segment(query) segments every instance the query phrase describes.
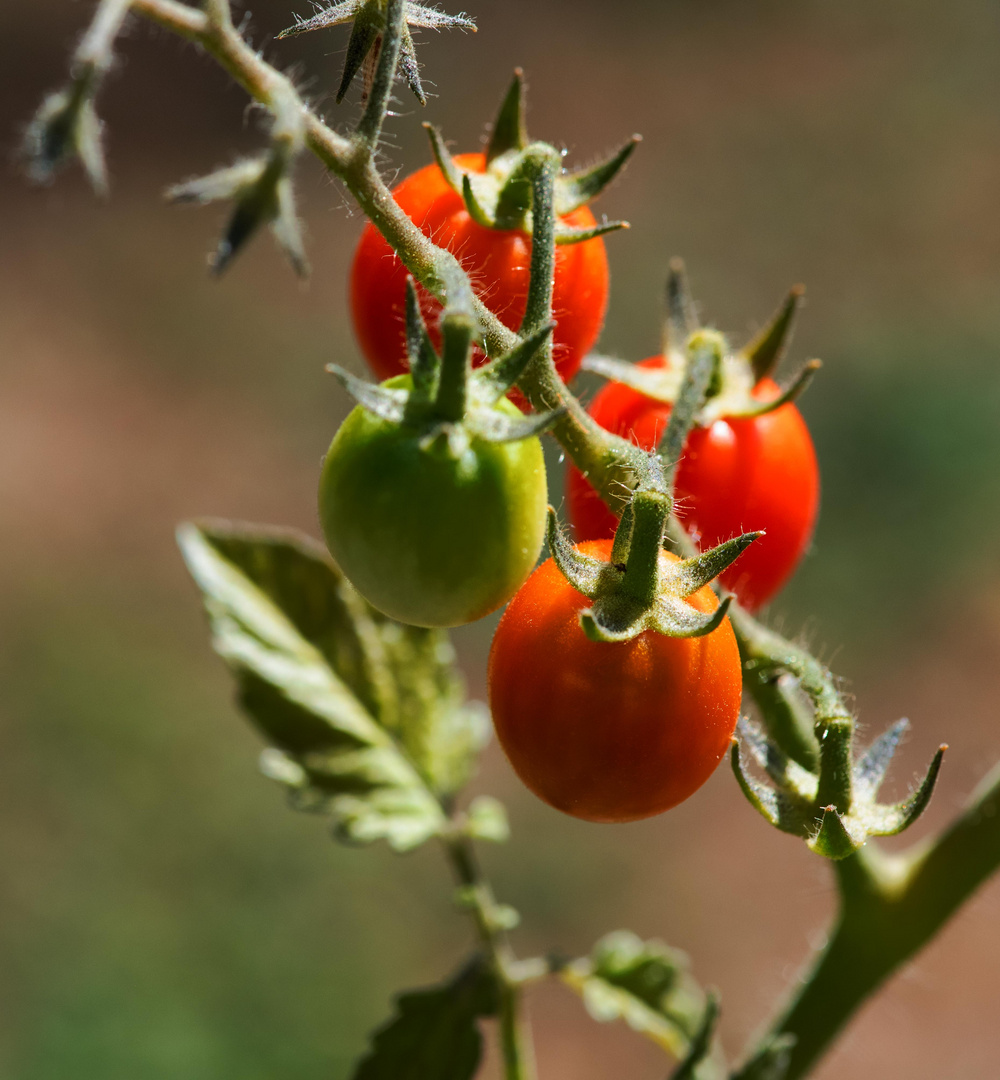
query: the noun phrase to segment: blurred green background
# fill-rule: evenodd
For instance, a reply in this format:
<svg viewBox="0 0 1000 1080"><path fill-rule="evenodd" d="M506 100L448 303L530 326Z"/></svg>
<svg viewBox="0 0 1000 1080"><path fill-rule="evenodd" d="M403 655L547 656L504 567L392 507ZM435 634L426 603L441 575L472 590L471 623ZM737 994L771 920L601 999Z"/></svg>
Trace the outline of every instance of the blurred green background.
<svg viewBox="0 0 1000 1080"><path fill-rule="evenodd" d="M0 182L0 1074L15 1080L343 1079L397 989L443 977L470 939L435 850L403 858L335 847L316 818L294 815L255 770L257 741L232 708L228 676L210 653L198 601L172 543L175 522L199 514L296 525L316 533L313 498L320 456L348 403L321 367L333 359L362 370L345 312L345 278L361 222L339 187L310 162L299 170L314 276L303 289L264 236L216 283L204 269L224 214L165 207L161 190L261 144L257 116L206 60L163 33L132 25L102 99L115 192L100 204L72 170L50 190L30 191L10 168ZM803 402L820 454L825 494L814 549L772 615L789 632L803 631L849 683L868 732L908 714L916 726L895 770L900 792L942 740L953 747L935 802L917 833L939 828L1000 751L1000 10L992 0L621 0L477 0L478 35L426 35L420 58L436 96L421 115L405 96L387 130L386 169L406 171L429 160L418 121L431 118L462 148L474 148L516 64L529 75L532 131L585 161L637 130L646 140L600 209L632 220L632 232L608 239L614 292L602 349L634 360L655 351L666 260L684 255L706 320L741 337L761 324L793 281L810 286L791 361L819 355L827 365ZM734 1051L789 986L833 907L827 868L794 841L769 831L744 803L725 768L688 803L660 819L627 827L593 827L559 816L523 792L494 747L476 784L509 802L515 841L486 855L501 895L524 913L517 947L584 951L603 932L623 925L689 950L697 976L723 990L725 1041ZM995 882L866 1010L818 1073L822 1080L946 1076L996 1078L1000 1056L1000 886ZM62 81L67 51L93 6L73 0L0 5L0 140L9 152L42 94ZM577 1002L556 986L533 997L543 1080L663 1077L665 1063L626 1029L590 1026ZM334 120L350 118L355 105L332 106L345 32L271 43L306 0L258 0L250 24L270 57L297 70ZM472 690L482 694L489 625L455 635Z"/></svg>

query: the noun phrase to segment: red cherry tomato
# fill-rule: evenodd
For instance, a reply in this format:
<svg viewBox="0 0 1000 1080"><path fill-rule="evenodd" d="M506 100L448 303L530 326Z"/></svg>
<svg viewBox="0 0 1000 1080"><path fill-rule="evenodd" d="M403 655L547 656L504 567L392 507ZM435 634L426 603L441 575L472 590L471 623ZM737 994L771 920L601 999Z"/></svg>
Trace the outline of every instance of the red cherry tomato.
<svg viewBox="0 0 1000 1080"><path fill-rule="evenodd" d="M435 163L409 176L393 190L399 205L427 236L455 253L470 276L478 295L509 329L518 330L525 311L530 273L531 236L516 230L503 231L482 227L471 219L460 196L449 186ZM405 342L405 267L371 223L367 224L356 252L351 275L350 300L355 332L365 357L380 381L407 370ZM553 308L557 326L553 338L554 356L559 372L567 382L577 373L583 357L597 339L604 318L608 293L608 266L603 240L598 237L584 242L557 246ZM437 324L442 305L421 288L421 307L433 340L441 346ZM461 154L453 160L464 171L481 172L486 168L484 154ZM590 227L596 220L585 206L561 219L572 227Z"/></svg>
<svg viewBox="0 0 1000 1080"><path fill-rule="evenodd" d="M494 637L489 664L489 700L499 741L521 781L549 805L579 818L600 822L624 822L659 814L686 799L706 781L727 751L741 703L741 667L737 645L728 618L708 636L682 639L647 631L627 643L599 643L586 638L577 617L591 602L571 587L550 558L532 574L506 609ZM719 602L707 586L687 599L698 611L713 611ZM609 559L611 541L581 543L582 552ZM663 560L677 560L664 551Z"/></svg>
<svg viewBox="0 0 1000 1080"><path fill-rule="evenodd" d="M696 428L689 436L676 478L677 514L704 550L743 532L760 528L767 532L735 564L721 575L721 580L751 612L768 602L787 581L810 541L818 509L819 473L811 437L798 409L790 403L757 418L717 420L709 428ZM658 445L672 408L619 383L608 383L595 398L589 411L601 426L649 450ZM568 512L578 539L613 537L617 520L580 472L570 465L567 483ZM753 393L763 401L780 393L775 383L765 378ZM662 356L642 361L644 368L664 365Z"/></svg>

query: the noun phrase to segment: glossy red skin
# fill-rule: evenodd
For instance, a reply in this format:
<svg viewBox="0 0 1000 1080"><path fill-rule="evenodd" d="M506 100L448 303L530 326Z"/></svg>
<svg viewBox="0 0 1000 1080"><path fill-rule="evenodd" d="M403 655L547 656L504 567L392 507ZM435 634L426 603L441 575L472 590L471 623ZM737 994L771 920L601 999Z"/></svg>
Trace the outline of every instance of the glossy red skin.
<svg viewBox="0 0 1000 1080"><path fill-rule="evenodd" d="M696 428L688 439L676 479L677 512L704 550L751 529L766 531L720 579L751 612L765 605L784 586L810 542L819 505L819 472L812 440L796 405L789 403L772 412L753 419L719 420L706 429ZM670 415L670 405L655 401L620 383L608 383L595 398L589 410L600 425L650 450L658 443ZM578 539L611 537L618 522L580 472L570 465L567 480L568 513ZM777 396L779 387L767 378L753 392L761 399ZM655 367L664 364L662 356L645 359L640 366Z"/></svg>
<svg viewBox="0 0 1000 1080"><path fill-rule="evenodd" d="M518 330L524 314L530 274L531 237L522 231L503 231L481 227L471 219L460 196L449 187L437 165L432 164L407 177L392 192L403 210L427 236L455 253L470 276L477 293L508 328ZM371 223L367 223L355 255L350 282L350 300L355 332L363 352L379 381L404 372L408 368L405 346L405 308L406 268ZM595 238L581 243L557 246L553 311L557 324L553 339L555 364L566 382L578 371L584 355L596 341L602 325L608 298L608 264L602 238ZM438 321L442 305L421 288L421 307L435 344L440 347ZM454 160L462 170L480 172L486 167L484 154L459 154ZM585 206L561 219L571 227L593 226L594 217ZM479 352L476 363L484 360Z"/></svg>
<svg viewBox="0 0 1000 1080"><path fill-rule="evenodd" d="M550 805L573 816L595 822L625 822L656 815L684 801L706 781L726 753L739 715L742 685L739 653L729 619L705 637L679 639L648 631L629 642L603 643L589 641L579 624L579 612L591 602L572 588L550 558L535 570L507 608L495 633L489 661L489 700L498 739L515 771L530 790ZM718 601L708 586L688 599L699 611L715 611ZM611 552L610 540L581 543L580 550L607 560Z"/></svg>

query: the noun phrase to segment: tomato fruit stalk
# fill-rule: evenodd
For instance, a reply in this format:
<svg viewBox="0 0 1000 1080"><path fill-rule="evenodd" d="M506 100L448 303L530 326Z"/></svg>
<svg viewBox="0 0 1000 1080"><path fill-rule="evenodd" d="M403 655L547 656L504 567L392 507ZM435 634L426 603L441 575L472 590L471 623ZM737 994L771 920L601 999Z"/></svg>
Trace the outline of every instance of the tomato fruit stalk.
<svg viewBox="0 0 1000 1080"><path fill-rule="evenodd" d="M819 472L811 437L797 407L791 402L758 416L719 418L690 432L675 478L676 514L702 548L709 548L751 528L766 532L740 560L721 575L721 580L749 610L759 609L779 591L791 575L810 541L819 504ZM619 383L610 383L597 394L588 411L600 425L650 451L657 446L669 420L671 405ZM578 540L612 537L618 521L581 473L570 464L567 479L568 514ZM779 397L780 389L767 377L756 384L752 396L761 402ZM650 370L670 366L662 355L643 360L639 367Z"/></svg>

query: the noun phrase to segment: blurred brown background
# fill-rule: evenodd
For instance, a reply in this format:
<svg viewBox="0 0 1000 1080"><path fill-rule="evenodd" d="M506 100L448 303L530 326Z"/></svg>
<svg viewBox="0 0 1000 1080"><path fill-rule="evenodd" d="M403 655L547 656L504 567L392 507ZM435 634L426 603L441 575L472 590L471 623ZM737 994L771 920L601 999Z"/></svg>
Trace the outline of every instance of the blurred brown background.
<svg viewBox="0 0 1000 1080"><path fill-rule="evenodd" d="M229 678L210 653L198 602L172 543L177 520L207 514L315 528L313 500L319 459L347 403L321 367L332 359L361 368L344 309L346 271L361 222L341 191L310 161L299 172L315 276L303 289L264 236L217 283L204 270L224 214L165 207L162 188L261 144L256 115L208 62L164 33L133 25L102 99L115 190L109 205L94 200L74 170L47 191L29 191L11 166L0 183L0 1075L18 1080L250 1080L344 1078L396 990L441 978L469 941L436 850L404 858L334 846L318 820L286 811L280 793L254 772L258 743L231 706ZM824 504L814 550L773 612L783 627L806 633L851 685L868 732L908 714L916 726L894 772L900 792L943 739L953 747L934 804L915 834L939 828L1000 751L1000 9L990 0L621 0L469 0L478 35L426 35L420 58L437 94L425 111L462 149L475 147L516 63L530 76L532 130L585 160L637 130L646 138L626 175L599 207L633 222L632 232L609 238L614 294L602 348L635 360L655 350L663 275L669 255L685 255L706 319L741 336L759 325L795 280L811 289L791 359L820 355L827 365L804 402L823 466ZM743 801L725 768L687 804L658 820L614 829L564 819L523 792L494 748L476 785L509 802L515 840L485 854L502 896L523 911L518 947L584 951L604 931L625 926L689 950L697 977L723 990L725 1041L735 1051L789 985L832 911L829 870L795 841L769 831ZM859 1018L817 1074L822 1080L1000 1076L1000 882L994 882ZM42 94L62 81L67 50L92 10L89 1L7 0L0 8L0 139L7 157ZM555 986L533 998L542 1078L663 1077L663 1059L625 1028L592 1026L575 1000ZM346 33L269 44L291 20L292 0L258 0L251 21L255 40L282 64L298 63L318 96L336 84ZM408 170L428 160L416 108L404 96L388 130L386 168ZM456 634L472 690L481 694L489 625Z"/></svg>

